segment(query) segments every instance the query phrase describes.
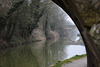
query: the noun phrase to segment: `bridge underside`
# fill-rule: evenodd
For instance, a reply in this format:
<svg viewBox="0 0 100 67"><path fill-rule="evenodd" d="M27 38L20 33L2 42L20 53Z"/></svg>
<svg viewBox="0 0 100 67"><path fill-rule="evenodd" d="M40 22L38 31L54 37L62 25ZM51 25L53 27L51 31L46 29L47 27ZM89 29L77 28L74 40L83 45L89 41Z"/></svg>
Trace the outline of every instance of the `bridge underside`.
<svg viewBox="0 0 100 67"><path fill-rule="evenodd" d="M98 52L98 50L94 41L91 37L86 27L85 26L84 21L86 20L82 20L84 19L80 16L80 13L79 13L77 8L75 4L72 0L51 0L54 2L62 8L72 19L78 28L80 32L82 37L85 44L86 49L87 53L87 60L88 58L87 66L90 67L100 67L100 52Z"/></svg>

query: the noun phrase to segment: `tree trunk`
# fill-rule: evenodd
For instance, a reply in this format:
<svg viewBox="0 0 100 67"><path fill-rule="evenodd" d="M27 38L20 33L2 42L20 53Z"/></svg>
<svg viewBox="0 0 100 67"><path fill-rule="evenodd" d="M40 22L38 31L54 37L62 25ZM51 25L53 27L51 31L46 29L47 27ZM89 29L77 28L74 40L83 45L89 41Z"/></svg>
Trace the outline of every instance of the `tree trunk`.
<svg viewBox="0 0 100 67"><path fill-rule="evenodd" d="M100 67L100 53L98 51L95 43L91 37L89 33L85 27L84 24L84 22L81 17L77 9L75 4L74 4L72 0L51 0L53 1L63 9L72 19L78 28L80 32L82 37L85 44L86 49L87 53L87 58L88 62L87 60L87 66L90 67Z"/></svg>
<svg viewBox="0 0 100 67"><path fill-rule="evenodd" d="M8 43L11 39L15 31L17 23L16 22L12 22L14 23L11 23L11 29L10 27L9 32L6 37L6 41L8 41Z"/></svg>

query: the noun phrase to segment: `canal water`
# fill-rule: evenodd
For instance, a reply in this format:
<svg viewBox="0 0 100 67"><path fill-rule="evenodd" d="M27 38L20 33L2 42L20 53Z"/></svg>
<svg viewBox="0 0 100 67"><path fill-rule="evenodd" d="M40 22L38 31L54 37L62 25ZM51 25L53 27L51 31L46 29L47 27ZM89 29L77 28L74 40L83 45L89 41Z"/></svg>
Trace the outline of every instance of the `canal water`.
<svg viewBox="0 0 100 67"><path fill-rule="evenodd" d="M0 67L47 67L57 62L57 61L61 61L72 57L76 55L86 54L85 47L84 48L84 43L79 41L75 41L75 42L68 41L68 39L62 39L55 41L56 40L51 40L45 41L35 42L31 44L25 45L20 45L16 47L10 48L3 50L0 51Z"/></svg>

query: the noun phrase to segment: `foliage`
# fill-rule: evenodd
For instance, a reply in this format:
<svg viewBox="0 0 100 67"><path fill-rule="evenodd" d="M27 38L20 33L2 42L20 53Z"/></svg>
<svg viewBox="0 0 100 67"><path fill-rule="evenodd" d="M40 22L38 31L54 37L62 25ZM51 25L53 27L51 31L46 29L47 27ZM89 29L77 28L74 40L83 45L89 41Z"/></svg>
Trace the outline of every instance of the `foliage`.
<svg viewBox="0 0 100 67"><path fill-rule="evenodd" d="M13 7L9 10L8 15L8 16L17 10L18 7L22 5L20 4L23 4L24 0L20 0L22 1L19 1L13 5Z"/></svg>
<svg viewBox="0 0 100 67"><path fill-rule="evenodd" d="M16 23L13 22L12 24L10 20L10 24L8 21L13 13L17 10L19 6L21 6L22 3L23 5L24 0L20 0L22 1L19 1L15 3L14 2L14 6L10 8L8 12L7 11L7 16L0 17L0 29L1 33L0 33L5 40L7 40L7 41L11 39L13 34L15 30ZM5 33L6 35L2 35L3 33L2 34L3 30L5 32L6 31L5 28L7 29L7 32ZM12 30L10 29L13 28ZM11 32L10 33L10 31L11 31ZM7 34L8 34L9 35L7 35ZM8 38L8 36L9 36L9 37Z"/></svg>
<svg viewBox="0 0 100 67"><path fill-rule="evenodd" d="M87 0L83 0L81 1L75 1L75 2L77 6L78 10L80 13L82 17L85 22L86 27L87 26L91 26L92 28L93 24L97 23L99 18L100 18L100 12L97 11L100 11L100 8L98 8L100 4L99 1L100 0L93 0L91 1ZM73 1L74 1L75 0L73 0ZM98 2L98 3L97 4L97 2Z"/></svg>
<svg viewBox="0 0 100 67"><path fill-rule="evenodd" d="M39 24L40 19L44 14L45 9L44 5L41 9L41 4L40 0L39 1L33 0L32 1L32 3L31 1L29 6L28 1L22 0L18 0L16 1L18 2L14 1L14 4L12 0L11 3L12 1L12 6L9 7L8 11L5 12L7 12L7 16L0 16L0 36L1 34L0 38L2 36L4 40L7 40L8 42L12 39L13 41L12 37L14 36L15 37L14 40L17 40L18 37L18 41L20 37L20 39L24 39L28 37L32 34L33 29L37 28L38 26L38 22ZM6 5L7 4L11 1L8 1L9 2L4 4ZM2 34L4 35L1 35Z"/></svg>

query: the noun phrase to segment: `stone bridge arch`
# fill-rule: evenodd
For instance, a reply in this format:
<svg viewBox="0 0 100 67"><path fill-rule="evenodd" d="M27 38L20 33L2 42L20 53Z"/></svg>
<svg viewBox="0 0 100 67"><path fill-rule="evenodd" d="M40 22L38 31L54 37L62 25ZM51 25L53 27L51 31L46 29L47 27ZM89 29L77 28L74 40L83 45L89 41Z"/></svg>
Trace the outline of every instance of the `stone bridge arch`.
<svg viewBox="0 0 100 67"><path fill-rule="evenodd" d="M86 49L87 53L87 66L90 67L100 67L100 52L98 51L94 41L91 37L91 36L88 31L84 24L84 20L81 18L80 13L79 13L75 4L72 0L51 0L54 2L62 8L72 19L76 25L81 34L82 37L85 44Z"/></svg>

